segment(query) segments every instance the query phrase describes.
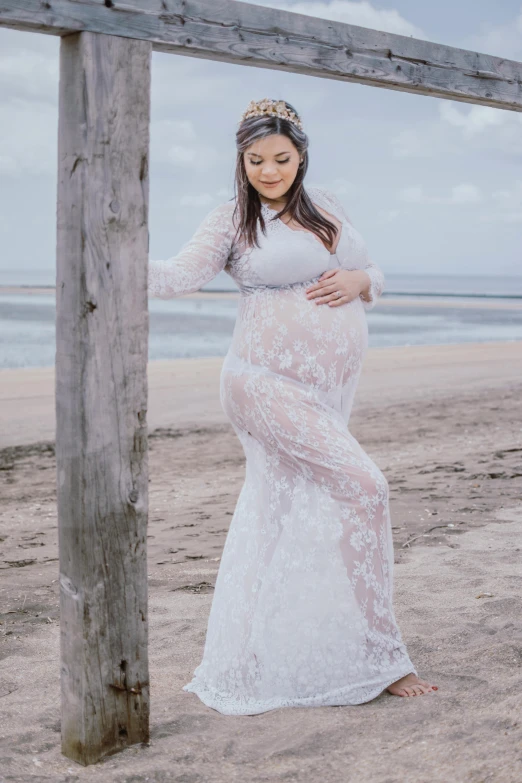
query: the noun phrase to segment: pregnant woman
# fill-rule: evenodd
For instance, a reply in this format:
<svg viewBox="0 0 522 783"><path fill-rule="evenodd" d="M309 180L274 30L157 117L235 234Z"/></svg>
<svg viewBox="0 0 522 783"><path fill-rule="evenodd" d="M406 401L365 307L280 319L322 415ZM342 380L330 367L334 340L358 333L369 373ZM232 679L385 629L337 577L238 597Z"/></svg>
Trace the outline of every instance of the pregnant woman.
<svg viewBox="0 0 522 783"><path fill-rule="evenodd" d="M348 430L349 417L368 342L366 311L373 307L384 286L382 271L369 260L367 248L334 194L323 188L303 186L308 163L308 140L295 109L285 101L252 101L242 115L237 132L236 198L213 209L177 257L149 263L149 295L167 298L194 292L224 269L240 288L237 322L221 372L220 401L243 447L246 458L246 475L228 532L216 582L202 661L184 690L196 693L205 704L226 715L255 714L282 707L354 705L369 701L385 690L402 697L432 693L438 687L420 679L409 657L395 619L392 602L393 551L387 479Z"/></svg>

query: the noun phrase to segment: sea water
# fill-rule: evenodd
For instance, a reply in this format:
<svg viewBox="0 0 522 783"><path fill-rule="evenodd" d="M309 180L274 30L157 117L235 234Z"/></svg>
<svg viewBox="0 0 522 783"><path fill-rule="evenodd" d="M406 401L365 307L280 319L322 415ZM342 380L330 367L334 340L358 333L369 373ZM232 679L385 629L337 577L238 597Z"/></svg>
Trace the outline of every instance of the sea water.
<svg viewBox="0 0 522 783"><path fill-rule="evenodd" d="M393 346L522 340L522 278L444 276L438 275L388 275L386 291L376 308L368 312L369 346ZM223 293L207 298L180 297L168 300L149 299L150 326L149 347L149 360L188 357L224 356L230 343L237 310L237 298ZM53 288L41 293L11 292L5 287L0 294L0 368L52 366L55 360L55 298ZM21 279L20 273L0 273L0 286L19 285L52 285L50 274ZM392 296L405 296L404 303L386 305L386 299ZM412 293L420 294L416 303L405 298ZM213 290L211 284L203 290Z"/></svg>

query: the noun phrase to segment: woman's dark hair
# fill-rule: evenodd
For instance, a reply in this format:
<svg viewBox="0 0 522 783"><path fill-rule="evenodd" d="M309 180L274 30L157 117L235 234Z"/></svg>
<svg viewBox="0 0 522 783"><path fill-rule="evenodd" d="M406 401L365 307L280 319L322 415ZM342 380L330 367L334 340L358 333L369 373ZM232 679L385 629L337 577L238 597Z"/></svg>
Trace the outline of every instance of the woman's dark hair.
<svg viewBox="0 0 522 783"><path fill-rule="evenodd" d="M236 204L233 217L237 218L237 235L243 236L249 246L259 246L257 227L258 219L263 234L266 235L266 226L261 210L261 202L257 190L253 187L248 179L245 167L243 154L247 148L256 141L273 134L285 135L293 143L302 159L298 171L287 196L287 202L282 210L275 215L275 220L287 213L296 222L319 237L329 248L333 247L338 228L317 210L304 188L303 182L308 166L308 136L291 121L275 116L262 115L245 119L238 128L236 135L237 156L235 178L235 190ZM294 107L285 101L286 107L298 116Z"/></svg>

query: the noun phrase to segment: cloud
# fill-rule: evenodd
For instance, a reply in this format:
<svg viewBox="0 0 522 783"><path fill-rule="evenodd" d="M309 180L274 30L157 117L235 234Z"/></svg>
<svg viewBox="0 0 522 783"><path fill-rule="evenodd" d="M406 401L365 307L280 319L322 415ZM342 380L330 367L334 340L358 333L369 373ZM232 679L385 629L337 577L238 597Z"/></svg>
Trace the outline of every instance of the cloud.
<svg viewBox="0 0 522 783"><path fill-rule="evenodd" d="M453 187L450 194L449 198L443 201L443 203L458 204L479 203L482 199L482 194L479 188L474 185L465 183Z"/></svg>
<svg viewBox="0 0 522 783"><path fill-rule="evenodd" d="M402 213L402 211L398 209L389 209L385 210L380 210L379 215L382 221L393 223Z"/></svg>
<svg viewBox="0 0 522 783"><path fill-rule="evenodd" d="M255 0L257 4L330 20L337 21L396 34L426 39L426 35L422 29L406 19L395 9L389 9L377 8L365 0L361 2L355 2L351 0L331 0L307 2L302 0L295 2L291 0Z"/></svg>
<svg viewBox="0 0 522 783"><path fill-rule="evenodd" d="M422 186L412 186L404 188L398 191L397 197L401 201L412 204L443 204L462 205L481 202L483 198L482 193L478 187L472 184L466 183L462 183L452 187L448 195L440 196L434 196L426 194Z"/></svg>
<svg viewBox="0 0 522 783"><path fill-rule="evenodd" d="M433 132L429 135L423 130L414 128L407 128L400 131L390 140L392 155L397 158L401 158L432 157L434 153Z"/></svg>
<svg viewBox="0 0 522 783"><path fill-rule="evenodd" d="M186 207L203 207L218 203L226 202L232 198L234 194L232 188L219 188L213 193L206 192L198 194L184 194L179 200L179 205Z"/></svg>
<svg viewBox="0 0 522 783"><path fill-rule="evenodd" d="M339 198L341 205L345 207L345 213L349 208L345 204L349 203L356 194L358 189L355 183L351 182L344 178L335 178L327 182L319 181L307 181L305 185L305 189L317 187L323 188L334 193ZM345 200L345 197L350 197Z"/></svg>
<svg viewBox="0 0 522 783"><path fill-rule="evenodd" d="M442 125L451 131L453 135L457 133L463 146L468 150L491 150L499 153L503 156L512 155L518 158L522 157L522 146L520 142L522 135L522 113L480 106L474 106L463 108L451 101L441 101L439 105L439 114Z"/></svg>
<svg viewBox="0 0 522 783"><path fill-rule="evenodd" d="M337 195L340 196L346 195L350 195L354 194L357 190L356 184L347 180L343 178L337 178L333 180L327 187Z"/></svg>
<svg viewBox="0 0 522 783"><path fill-rule="evenodd" d="M522 207L522 179L515 181L513 188L494 191L492 197L494 201L501 205L511 205L515 204Z"/></svg>
<svg viewBox="0 0 522 783"><path fill-rule="evenodd" d="M207 169L215 164L218 156L215 149L201 140L196 132L194 125L191 120L183 120L163 119L154 123L151 129L151 165L167 163L174 167L189 168L199 172Z"/></svg>
<svg viewBox="0 0 522 783"><path fill-rule="evenodd" d="M216 192L216 197L225 201L228 200L232 198L234 194L233 192L233 188L219 188Z"/></svg>
<svg viewBox="0 0 522 783"><path fill-rule="evenodd" d="M520 61L522 60L522 7L516 17L508 22L499 25L482 23L482 28L481 32L467 36L460 45L465 48L484 53Z"/></svg>
<svg viewBox="0 0 522 783"><path fill-rule="evenodd" d="M409 203L423 203L425 199L424 196L422 186L410 186L412 187L403 188L398 191L398 196L399 200Z"/></svg>
<svg viewBox="0 0 522 783"><path fill-rule="evenodd" d="M480 151L488 151L499 153L504 157L511 156L518 158L522 157L522 146L520 142L522 135L522 113L475 105L471 106L450 100L434 99L438 116L431 115L426 119L419 119L414 126L402 129L390 138L391 154L396 158L447 158L451 155L473 155Z"/></svg>
<svg viewBox="0 0 522 783"><path fill-rule="evenodd" d="M213 203L215 199L211 194L207 193L201 193L203 194L191 195L187 194L187 195L182 196L179 202L180 206L197 207L201 207L209 205Z"/></svg>
<svg viewBox="0 0 522 783"><path fill-rule="evenodd" d="M503 158L522 158L522 113L442 99L436 99L439 120L428 119L419 121L414 128L403 129L391 139L392 155L397 158L426 158L452 154L484 152L492 152ZM483 23L481 32L460 38L454 44L465 49L522 61L522 8L513 19L499 26Z"/></svg>
<svg viewBox="0 0 522 783"><path fill-rule="evenodd" d="M402 247L405 225L410 232L410 248L416 243L424 249L429 263L439 264L435 246L425 247L425 220L443 216L448 232L456 227L463 233L456 262L462 271L490 270L491 252L479 231L474 230L478 221L487 221L491 243L518 257L517 233L522 219L521 186L515 186L522 149L520 144L522 115L433 98L396 93L267 69L254 68L154 52L152 58L151 192L151 253L160 257L190 237L190 231L214 204L228 200L234 191L224 186L233 181L235 122L250 99L270 95L287 98L302 110L313 145L313 166L308 174L338 195L362 226L383 220L372 235L377 251L391 257L393 241ZM0 224L5 258L21 259L53 254L53 220L48 218L48 244L42 251L42 237L19 230L21 212L39 214L46 187L51 205L55 197L59 38L0 29L0 124L2 131L0 174L6 185L0 195ZM251 0L256 3L329 18L334 29L337 21L432 40L431 16L421 4L406 6L403 14L377 0L354 2L347 0ZM479 30L478 22L457 8L435 28L460 47L459 29ZM512 56L519 31L494 44L494 34L489 36L497 54ZM466 47L483 51L488 47L474 44ZM495 21L498 15L492 10L488 17Z"/></svg>
<svg viewBox="0 0 522 783"><path fill-rule="evenodd" d="M499 127L512 121L522 123L522 114L511 113L514 115L509 117L510 112L485 106L481 106L475 105L468 109L461 110L454 101L441 101L439 104L439 112L441 120L449 124L462 130L463 134L468 137L481 133L491 128Z"/></svg>
<svg viewBox="0 0 522 783"><path fill-rule="evenodd" d="M233 93L234 87L244 76L244 69L221 63L216 69L214 61L182 56L161 52L152 52L152 81L151 88L153 105L156 112L171 111L186 107L211 106L222 108L223 97Z"/></svg>
<svg viewBox="0 0 522 783"><path fill-rule="evenodd" d="M492 196L493 205L492 208L485 217L486 222L515 223L522 223L522 179L516 180L512 188L493 191Z"/></svg>
<svg viewBox="0 0 522 783"><path fill-rule="evenodd" d="M501 223L511 224L518 223L522 223L522 208L518 210L510 210L503 212L493 213L484 215L481 219L486 222ZM520 275L520 264L516 273Z"/></svg>
<svg viewBox="0 0 522 783"><path fill-rule="evenodd" d="M349 181L344 178L336 178L328 182L307 180L305 187L313 188L314 187L324 188L333 192L339 196L350 195L356 192L357 188L356 184Z"/></svg>
<svg viewBox="0 0 522 783"><path fill-rule="evenodd" d="M8 103L12 100L31 100L57 107L58 99L59 69L59 49L60 39L54 36L30 33L0 28L0 95L2 104Z"/></svg>
<svg viewBox="0 0 522 783"><path fill-rule="evenodd" d="M19 179L25 176L55 175L57 166L56 155L58 86L59 72L58 62L59 40L52 36L46 36L1 29L0 34L0 123L2 142L0 149L0 176Z"/></svg>
<svg viewBox="0 0 522 783"><path fill-rule="evenodd" d="M22 99L0 104L0 128L2 128L2 144L0 148L0 175L18 178L25 176L55 175L57 167L57 118L55 108L47 104L40 104Z"/></svg>

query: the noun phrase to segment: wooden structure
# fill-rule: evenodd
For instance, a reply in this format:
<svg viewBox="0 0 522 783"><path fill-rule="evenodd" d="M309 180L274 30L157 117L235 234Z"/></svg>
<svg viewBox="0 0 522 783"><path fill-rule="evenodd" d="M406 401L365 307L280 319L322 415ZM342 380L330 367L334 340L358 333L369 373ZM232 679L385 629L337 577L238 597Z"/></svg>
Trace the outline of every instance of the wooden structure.
<svg viewBox="0 0 522 783"><path fill-rule="evenodd" d="M152 50L336 79L522 112L522 63L393 34L228 0L0 0L0 26L61 36L60 61L57 220L57 271L56 430L61 602L62 753L86 765L129 744L148 741L149 697L147 651L147 578L146 574L147 484L147 396L146 373L148 329L147 295L149 162L150 65Z"/></svg>

